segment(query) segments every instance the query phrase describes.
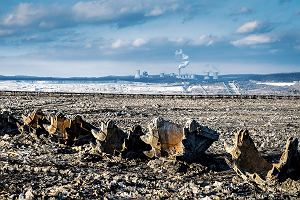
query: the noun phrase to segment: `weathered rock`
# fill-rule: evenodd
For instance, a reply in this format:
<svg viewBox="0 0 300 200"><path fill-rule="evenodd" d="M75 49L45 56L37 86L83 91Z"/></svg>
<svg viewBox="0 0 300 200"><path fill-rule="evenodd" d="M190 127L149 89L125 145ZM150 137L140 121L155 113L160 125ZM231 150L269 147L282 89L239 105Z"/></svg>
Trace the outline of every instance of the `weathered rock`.
<svg viewBox="0 0 300 200"><path fill-rule="evenodd" d="M52 135L57 134L61 136L64 141L68 140L67 128L70 128L72 120L65 117L62 113L58 113L57 115L51 117L51 125L44 125L45 129Z"/></svg>
<svg viewBox="0 0 300 200"><path fill-rule="evenodd" d="M288 140L285 147L285 150L282 155L280 159L279 163L273 164L272 171L271 169L268 173L268 179L271 180L278 179L279 181L283 181L289 178L293 179L291 180L296 180L300 179L300 154L298 151L298 139L296 138L292 138L292 137L288 139Z"/></svg>
<svg viewBox="0 0 300 200"><path fill-rule="evenodd" d="M48 120L46 115L39 109L37 109L26 116L22 114L23 124L17 124L18 126L19 131L22 133L26 132L31 133L31 135L38 139L39 136L43 134L47 134L47 132L44 128L44 124L48 124L50 123Z"/></svg>
<svg viewBox="0 0 300 200"><path fill-rule="evenodd" d="M160 118L155 118L151 124L149 124L149 133L144 136L140 138L146 143L151 145L155 153L156 158L157 157L163 156L165 157L181 155L183 152L183 146L182 142L184 134L182 129L184 128L179 125L169 121L164 120L163 118L159 117Z"/></svg>
<svg viewBox="0 0 300 200"><path fill-rule="evenodd" d="M77 115L74 119L69 119L65 117L62 113L58 113L55 117L51 117L51 125L44 125L45 129L52 135L56 135L64 141L64 143L69 145L76 144L76 145L81 144L87 143L93 139L93 136L91 130L96 128L83 120L81 116Z"/></svg>
<svg viewBox="0 0 300 200"><path fill-rule="evenodd" d="M164 119L160 118L155 118L152 124L149 125L149 133L146 135L141 137L144 142L152 146L156 156L173 157L179 157L185 160L190 161L194 161L200 158L213 142L217 140L219 136L217 132L207 127L202 126L194 120L190 120L186 123L186 127L184 128L179 125L169 121L165 121Z"/></svg>
<svg viewBox="0 0 300 200"><path fill-rule="evenodd" d="M186 126L184 129L184 137L182 141L183 147L184 147L182 156L184 160L191 161L201 159L201 155L211 146L213 142L218 140L219 138L219 134L215 131L205 126L201 126L197 121L193 120L189 120L188 122L187 120Z"/></svg>
<svg viewBox="0 0 300 200"><path fill-rule="evenodd" d="M129 136L125 141L125 149L122 153L123 156L127 158L144 158L151 157L148 153L147 155L147 151L149 151L152 149L151 145L148 144L143 141L142 142L141 136L144 136L145 134L143 131L141 126L136 124L130 132Z"/></svg>
<svg viewBox="0 0 300 200"><path fill-rule="evenodd" d="M240 176L245 180L255 183L263 187L267 185L273 185L278 182L282 182L288 179L297 180L300 178L300 158L298 150L298 140L292 138L288 139L285 150L283 153L279 162L274 164L267 162L260 154L256 148L254 143L249 134L248 130L239 130L235 135L234 142L234 146L230 147L225 143L225 150L232 155L232 161L227 161L233 169Z"/></svg>
<svg viewBox="0 0 300 200"><path fill-rule="evenodd" d="M24 115L22 115L23 123L33 129L36 129L43 125L43 124L48 123L48 121L45 114L39 109L37 110L36 110L26 116Z"/></svg>
<svg viewBox="0 0 300 200"><path fill-rule="evenodd" d="M91 131L93 135L99 142L101 151L108 154L115 155L119 155L125 148L125 139L128 138L128 134L121 129L111 120L110 120L106 123L102 122L100 130L94 129L91 130Z"/></svg>
<svg viewBox="0 0 300 200"><path fill-rule="evenodd" d="M10 133L18 133L18 131L17 120L12 116L10 112L5 110L6 111L1 111L0 116L0 135L4 135Z"/></svg>

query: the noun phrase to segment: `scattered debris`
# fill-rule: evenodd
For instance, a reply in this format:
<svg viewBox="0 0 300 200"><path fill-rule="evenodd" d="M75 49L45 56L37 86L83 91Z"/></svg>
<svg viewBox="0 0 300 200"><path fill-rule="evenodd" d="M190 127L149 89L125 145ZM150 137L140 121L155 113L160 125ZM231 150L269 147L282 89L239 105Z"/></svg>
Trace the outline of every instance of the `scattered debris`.
<svg viewBox="0 0 300 200"><path fill-rule="evenodd" d="M281 157L279 163L274 164L270 163L261 156L256 147L252 139L249 134L248 130L241 130L237 131L233 140L235 146L229 147L225 142L225 150L232 155L232 161L228 161L228 163L237 174L245 180L255 183L259 186L263 188L268 185L274 185L279 182L282 182L288 179L296 180L300 180L300 155L298 151L298 140L294 138L289 138L286 144L286 148Z"/></svg>
<svg viewBox="0 0 300 200"><path fill-rule="evenodd" d="M51 135L42 127L46 135L41 135L38 141L28 131L21 134L0 133L0 199L14 199L30 197L44 199L99 199L103 198L110 199L124 198L131 199L255 199L299 199L300 180L295 181L290 178L280 183L280 187L267 185L267 190L262 190L248 180L244 181L234 171L229 169L225 161L223 142L214 142L207 154L201 155L201 159L191 163L164 157L152 159L126 159L134 153L123 156L128 149L135 152L137 146L135 142L133 148L128 148L132 130L128 131L129 135L125 140L125 148L121 156L110 156L93 149L91 144L85 144L78 146L61 145L53 140L57 133ZM245 121L248 129L255 144L258 150L269 163L279 163L280 158L279 151L283 151L286 140L291 136L300 139L299 131L300 109L299 100L295 100L271 99L242 99L238 100L220 99L169 99L139 97L135 98L111 98L104 95L68 94L38 94L25 94L21 96L4 96L0 97L1 107L10 109L10 115L22 123L21 113L26 110L41 108L47 117L49 127L51 123L48 113L53 113L59 111L65 114L70 113L80 114L85 121L100 127L101 120L112 118L120 128L127 132L127 128L140 124L144 134L149 133L147 125L153 116L165 116L184 127L186 117L201 117L201 125L208 125L220 133L220 141L229 140L231 131L244 126ZM132 115L116 117L115 113L123 110ZM73 115L64 115L68 118L74 119ZM161 105L154 109L152 105Z"/></svg>

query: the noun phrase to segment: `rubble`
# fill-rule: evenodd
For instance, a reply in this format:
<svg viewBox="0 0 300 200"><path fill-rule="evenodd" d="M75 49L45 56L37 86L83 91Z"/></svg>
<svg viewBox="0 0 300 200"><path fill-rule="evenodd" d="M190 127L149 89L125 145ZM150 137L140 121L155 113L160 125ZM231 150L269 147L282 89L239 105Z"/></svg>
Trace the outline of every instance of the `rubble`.
<svg viewBox="0 0 300 200"><path fill-rule="evenodd" d="M27 116L22 116L24 123L23 127L28 126L31 133L41 133L46 131L51 137L55 138L59 142L68 145L78 145L97 141L98 148L101 152L113 155L121 155L128 158L143 158L166 157L181 158L187 161L195 161L200 158L203 153L207 150L214 141L217 141L219 136L217 132L207 127L202 126L194 120L189 120L184 128L177 124L167 121L160 117L154 118L153 122L149 124L149 131L146 135L143 131L141 126L137 125L128 133L124 131L116 125L114 121L110 120L105 123L101 123L100 130L89 123L84 121L81 116L77 115L72 119L65 117L61 112L51 117L50 124L46 115L40 110L35 110Z"/></svg>
<svg viewBox="0 0 300 200"><path fill-rule="evenodd" d="M269 185L275 185L278 183L283 182L289 179L294 180L300 180L300 155L298 151L298 139L292 137L288 139L285 149L278 163L270 163L265 159L262 156L257 149L252 139L249 134L249 130L238 130L235 134L233 141L235 145L231 146L224 143L225 149L232 157L232 161L228 161L229 164L236 173L242 178L247 181L252 182L263 188Z"/></svg>
<svg viewBox="0 0 300 200"><path fill-rule="evenodd" d="M37 109L27 115L27 116L22 114L23 124L18 123L18 128L21 133L28 132L32 134L34 136L38 138L40 135L47 134L46 130L44 128L44 124L48 124L50 123L45 114L39 109Z"/></svg>

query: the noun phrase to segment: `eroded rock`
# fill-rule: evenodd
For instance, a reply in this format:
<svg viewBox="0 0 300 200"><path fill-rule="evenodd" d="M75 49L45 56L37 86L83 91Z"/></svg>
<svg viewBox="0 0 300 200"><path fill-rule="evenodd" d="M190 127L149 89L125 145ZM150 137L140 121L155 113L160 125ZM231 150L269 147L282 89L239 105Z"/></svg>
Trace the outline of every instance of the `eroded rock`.
<svg viewBox="0 0 300 200"><path fill-rule="evenodd" d="M62 113L58 113L56 116L52 116L51 119L51 125L44 125L45 129L52 135L56 135L57 136L64 141L64 143L69 145L76 144L80 144L87 143L93 139L92 130L96 128L95 127L83 120L81 116L77 115L72 119L66 118Z"/></svg>
<svg viewBox="0 0 300 200"><path fill-rule="evenodd" d="M262 187L269 185L273 185L279 182L282 182L288 179L299 180L300 176L300 158L298 150L298 140L293 138L289 138L287 142L286 147L281 157L279 162L274 164L270 163L263 158L258 151L254 143L249 134L248 130L240 130L235 133L235 138L233 139L234 145L230 147L225 143L225 150L232 155L232 161L228 161L229 164L236 173L245 180L253 182Z"/></svg>
<svg viewBox="0 0 300 200"><path fill-rule="evenodd" d="M108 154L114 155L118 155L123 151L125 150L125 139L128 138L128 134L121 129L116 125L114 121L110 120L106 123L102 122L100 130L96 129L92 129L92 133L95 138L99 141L101 151Z"/></svg>
<svg viewBox="0 0 300 200"><path fill-rule="evenodd" d="M17 121L12 115L9 111L5 110L2 110L0 114L0 135L3 135L13 133L18 133L18 130Z"/></svg>
<svg viewBox="0 0 300 200"><path fill-rule="evenodd" d="M41 110L36 110L26 116L22 114L23 121L23 125L18 125L20 132L28 132L37 139L42 135L49 135L54 141L62 143L68 145L79 145L83 144L88 143L94 139L93 134L92 136L91 130L96 128L90 124L83 120L81 116L76 116L70 119L66 117L61 113L59 113L50 117L51 119L49 122L48 116L44 114Z"/></svg>
<svg viewBox="0 0 300 200"><path fill-rule="evenodd" d="M129 134L129 136L125 141L125 149L122 153L123 156L127 158L142 158L153 157L150 155L146 153L149 151L151 151L152 147L148 144L144 142L141 138L141 136L144 136L145 134L143 131L141 126L139 125L137 125L133 127Z"/></svg>
<svg viewBox="0 0 300 200"><path fill-rule="evenodd" d="M200 125L197 121L193 120L188 120L184 129L184 137L182 141L183 147L183 156L184 160L191 161L201 159L201 155L211 146L213 142L217 141L219 138L219 134L215 131L205 126Z"/></svg>
<svg viewBox="0 0 300 200"><path fill-rule="evenodd" d="M154 119L152 123L149 124L149 133L144 136L140 138L146 143L151 145L155 154L156 157L164 156L165 157L181 155L183 152L183 146L182 141L184 136L183 129L184 128L179 125L169 121L167 121L160 117Z"/></svg>
<svg viewBox="0 0 300 200"><path fill-rule="evenodd" d="M200 158L203 153L207 150L214 141L218 140L219 134L215 131L207 127L201 125L194 120L190 120L186 123L186 127L184 128L179 125L169 121L167 121L162 118L155 118L149 126L149 133L146 135L141 137L144 142L151 145L153 149L155 156L160 157L160 156L169 157L179 157L185 160L190 161L194 161Z"/></svg>

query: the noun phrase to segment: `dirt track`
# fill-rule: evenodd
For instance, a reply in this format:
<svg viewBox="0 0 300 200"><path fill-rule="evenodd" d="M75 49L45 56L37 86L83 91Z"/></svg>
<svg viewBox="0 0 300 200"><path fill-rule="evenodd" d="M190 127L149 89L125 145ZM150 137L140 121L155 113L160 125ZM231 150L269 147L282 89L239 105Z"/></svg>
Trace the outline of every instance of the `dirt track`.
<svg viewBox="0 0 300 200"><path fill-rule="evenodd" d="M247 127L259 150L270 160L275 161L283 149L286 139L291 136L300 138L300 100L266 99L162 99L110 98L98 96L59 97L27 96L0 96L1 108L10 109L19 120L21 115L39 107L46 113L61 111L68 115L80 114L87 121L96 126L108 119L114 119L120 127L126 130L130 129L134 124L140 124L146 129L148 123L156 116L160 116L178 123L184 124L187 118L193 118L206 125L220 132L220 140L209 149L207 158L203 159L203 162L189 164L163 159L150 160L146 161L121 159L117 157L92 156L88 145L75 149L62 149L56 144L46 142L37 142L29 135L10 135L0 134L0 199L15 198L33 195L38 198L47 197L64 197L94 199L102 197L113 198L205 198L246 198L300 198L300 193L292 190L284 192L267 192L259 190L254 186L239 179L235 174L226 164L224 160L227 156L223 147L224 141L230 142L233 130Z"/></svg>

